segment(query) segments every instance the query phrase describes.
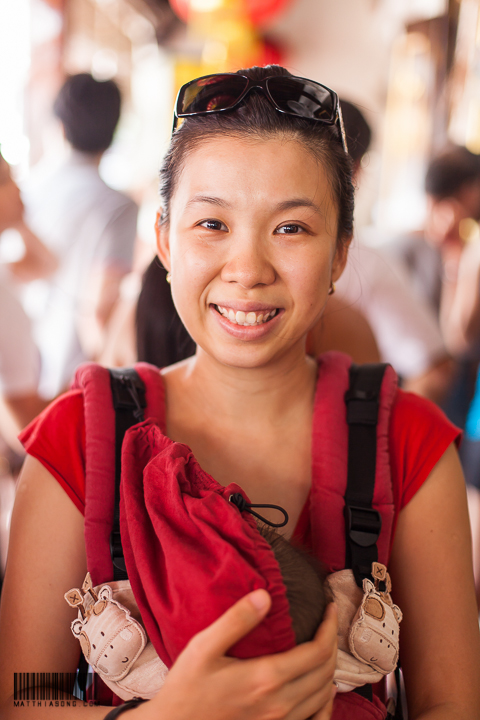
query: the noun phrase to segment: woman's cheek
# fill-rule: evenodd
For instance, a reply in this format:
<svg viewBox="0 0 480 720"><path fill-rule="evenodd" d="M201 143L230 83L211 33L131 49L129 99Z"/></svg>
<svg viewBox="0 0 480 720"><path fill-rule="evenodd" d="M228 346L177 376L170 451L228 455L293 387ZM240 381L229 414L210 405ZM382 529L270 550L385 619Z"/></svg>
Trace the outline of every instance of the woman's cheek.
<svg viewBox="0 0 480 720"><path fill-rule="evenodd" d="M325 257L323 253L321 256L306 257L303 263L294 262L285 265L283 271L283 276L290 287L290 291L295 303L310 308L323 307L327 297L328 290L330 286L331 268L330 257Z"/></svg>
<svg viewBox="0 0 480 720"><path fill-rule="evenodd" d="M182 321L192 336L194 336L203 312L207 309L207 300L208 288L212 278L212 274L209 264L199 258L187 254L172 262L172 295L174 303Z"/></svg>

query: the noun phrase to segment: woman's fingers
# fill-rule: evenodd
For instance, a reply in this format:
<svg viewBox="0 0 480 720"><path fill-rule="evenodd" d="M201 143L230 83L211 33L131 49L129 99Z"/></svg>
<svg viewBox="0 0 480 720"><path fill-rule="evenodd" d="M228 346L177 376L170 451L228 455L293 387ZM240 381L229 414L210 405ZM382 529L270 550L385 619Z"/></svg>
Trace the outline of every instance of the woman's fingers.
<svg viewBox="0 0 480 720"><path fill-rule="evenodd" d="M286 685L286 691L293 701L300 702L309 697L322 691L326 688L328 697L332 688L335 666L334 662L328 662L320 666L298 678L292 681Z"/></svg>
<svg viewBox="0 0 480 720"><path fill-rule="evenodd" d="M330 602L325 610L324 617L319 627L315 636L315 640L320 640L326 637L330 637L333 633L336 639L338 624L338 608L334 602Z"/></svg>
<svg viewBox="0 0 480 720"><path fill-rule="evenodd" d="M215 659L225 655L230 648L260 623L269 611L271 604L271 599L266 590L260 589L247 595L236 603L211 625L194 637L189 646L196 646L202 649L202 657L206 660Z"/></svg>
<svg viewBox="0 0 480 720"><path fill-rule="evenodd" d="M328 666L328 673L335 666L337 647L337 637L338 615L335 603L330 603L327 608L322 622L313 641L301 644L286 652L277 654L273 658L280 678L284 682L292 681L321 666Z"/></svg>
<svg viewBox="0 0 480 720"><path fill-rule="evenodd" d="M288 715L285 720L316 720L328 720L331 716L333 708L333 703L334 695L332 689L332 684L313 694L296 706Z"/></svg>
<svg viewBox="0 0 480 720"><path fill-rule="evenodd" d="M333 706L334 698L332 698L322 709L312 716L310 720L330 720L333 710Z"/></svg>

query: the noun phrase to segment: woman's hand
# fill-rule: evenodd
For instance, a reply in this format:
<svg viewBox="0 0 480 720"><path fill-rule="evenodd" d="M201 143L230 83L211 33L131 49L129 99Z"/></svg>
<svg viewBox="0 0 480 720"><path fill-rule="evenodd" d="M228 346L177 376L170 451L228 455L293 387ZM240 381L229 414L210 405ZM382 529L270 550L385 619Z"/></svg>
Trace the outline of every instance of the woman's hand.
<svg viewBox="0 0 480 720"><path fill-rule="evenodd" d="M328 720L331 716L334 693L333 681L337 643L337 612L333 603L328 606L324 619L313 641L300 645L287 652L245 660L227 657L225 652L260 623L270 608L271 602L266 590L257 590L241 599L214 623L193 638L178 658L168 675L165 685L155 698L135 711L147 720L244 720L261 720L265 718L283 720L305 720L313 716L314 720Z"/></svg>

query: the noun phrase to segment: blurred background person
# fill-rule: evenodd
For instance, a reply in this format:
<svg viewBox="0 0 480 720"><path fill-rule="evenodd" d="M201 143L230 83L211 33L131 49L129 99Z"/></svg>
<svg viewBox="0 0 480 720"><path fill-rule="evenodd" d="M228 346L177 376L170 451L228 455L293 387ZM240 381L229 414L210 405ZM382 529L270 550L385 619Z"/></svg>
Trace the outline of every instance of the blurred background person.
<svg viewBox="0 0 480 720"><path fill-rule="evenodd" d="M14 280L30 280L47 275L55 270L57 260L42 244L26 225L23 218L24 210L19 189L11 175L9 166L0 153L0 244L5 230L14 229L20 233L24 244L23 256L18 261L0 265L0 588L7 554L9 525L14 496L15 478L23 453L16 436L46 405L37 392L40 369L40 355L32 337L31 324L18 298Z"/></svg>
<svg viewBox="0 0 480 720"><path fill-rule="evenodd" d="M121 103L120 92L114 80L97 81L89 73L79 73L66 80L55 101L54 112L61 122L70 151L67 159L49 175L38 172L26 186L25 199L30 225L59 259L58 271L49 279L44 313L36 322L36 333L42 357L40 388L41 395L50 399L67 387L77 365L86 359L96 359L103 347L105 330L117 299L121 280L131 267L138 209L133 200L108 186L100 177L98 167L103 154L111 145L120 114Z"/></svg>
<svg viewBox="0 0 480 720"><path fill-rule="evenodd" d="M40 370L40 356L33 339L30 321L21 304L14 281L19 280L24 281L44 277L56 269L56 258L38 239L24 223L24 210L19 189L11 175L9 166L0 153L0 242L4 231L8 229L18 230L24 242L25 249L23 255L18 261L0 265L0 434L16 449L20 448L15 436L45 405L37 393Z"/></svg>
<svg viewBox="0 0 480 720"><path fill-rule="evenodd" d="M342 316L348 308L362 315L371 327L382 361L390 362L402 378L405 389L414 391L436 402L443 400L449 388L452 376L453 364L447 353L436 317L423 298L412 290L406 273L377 249L363 245L357 233L349 252L349 258L344 272L337 284L337 298L344 304L333 315L327 306L326 315L329 322L340 324L333 336L330 332L328 342L321 338L322 322L311 333L312 343L316 350L333 349L344 349L346 346L342 336L353 338L351 329ZM371 130L363 114L358 107L343 99L341 103L350 154L354 164L354 180L358 189L362 175L361 161L369 149L372 135ZM344 330L340 327L345 321Z"/></svg>
<svg viewBox="0 0 480 720"><path fill-rule="evenodd" d="M452 301L455 291L460 258L467 235L465 229L480 218L480 158L465 147L451 146L434 156L430 162L425 176L426 212L423 226L419 229L399 237L387 246L387 251L400 262L408 274L412 288L427 302L439 320L450 315ZM443 407L450 419L462 428L465 423L469 404L472 398L479 355L472 350L468 358L455 351L456 363L453 381L448 394L444 399Z"/></svg>
<svg viewBox="0 0 480 720"><path fill-rule="evenodd" d="M441 311L442 304L451 305L451 289L455 284L459 260L465 239L461 231L463 220L470 218L476 220L480 218L480 158L465 148L456 146L449 148L438 154L429 163L425 177L426 211L423 227L396 238L387 248L404 266L416 290L430 305L438 317Z"/></svg>

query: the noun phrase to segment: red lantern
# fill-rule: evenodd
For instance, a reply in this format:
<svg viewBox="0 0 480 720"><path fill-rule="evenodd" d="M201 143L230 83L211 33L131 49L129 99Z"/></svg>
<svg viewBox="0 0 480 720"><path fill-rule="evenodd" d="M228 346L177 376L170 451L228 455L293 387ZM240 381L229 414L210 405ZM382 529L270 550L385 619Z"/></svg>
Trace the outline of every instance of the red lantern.
<svg viewBox="0 0 480 720"><path fill-rule="evenodd" d="M243 0L248 17L254 26L263 25L283 10L290 0Z"/></svg>
<svg viewBox="0 0 480 720"><path fill-rule="evenodd" d="M261 25L265 23L278 13L288 4L289 0L243 0L247 16L254 26ZM190 0L169 0L171 6L173 10L182 21L187 22L189 16L190 4Z"/></svg>
<svg viewBox="0 0 480 720"><path fill-rule="evenodd" d="M170 5L175 13L182 21L187 22L188 20L190 5L189 0L169 0Z"/></svg>
<svg viewBox="0 0 480 720"><path fill-rule="evenodd" d="M261 50L259 58L257 62L259 66L263 66L275 64L280 65L284 65L284 54L279 46L275 43L268 39L264 38L263 37Z"/></svg>

